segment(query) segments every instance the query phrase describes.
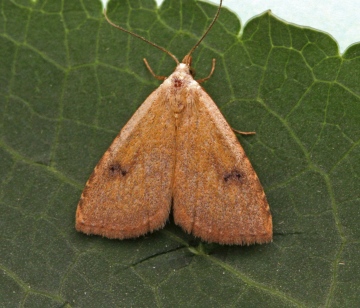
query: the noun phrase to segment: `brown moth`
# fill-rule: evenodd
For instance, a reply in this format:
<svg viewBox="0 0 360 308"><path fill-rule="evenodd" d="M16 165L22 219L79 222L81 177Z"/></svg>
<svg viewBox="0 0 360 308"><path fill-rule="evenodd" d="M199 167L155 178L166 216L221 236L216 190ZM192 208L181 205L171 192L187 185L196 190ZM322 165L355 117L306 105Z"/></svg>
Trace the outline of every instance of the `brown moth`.
<svg viewBox="0 0 360 308"><path fill-rule="evenodd" d="M265 194L258 178L237 138L212 99L199 84L210 77L214 69L215 60L210 75L203 79L195 81L190 71L191 55L210 29L218 17L222 2L221 0L218 10L208 29L199 41L184 58L181 63L171 54L163 48L127 30L115 25L106 18L110 24L141 39L166 52L178 63L175 70L168 78L155 76L145 59L145 63L153 76L165 80L143 103L120 132L99 162L87 182L76 211L76 229L87 234L94 234L117 239L134 238L163 227L167 220L172 206L174 222L186 231L208 242L245 245L272 242L272 218Z"/></svg>

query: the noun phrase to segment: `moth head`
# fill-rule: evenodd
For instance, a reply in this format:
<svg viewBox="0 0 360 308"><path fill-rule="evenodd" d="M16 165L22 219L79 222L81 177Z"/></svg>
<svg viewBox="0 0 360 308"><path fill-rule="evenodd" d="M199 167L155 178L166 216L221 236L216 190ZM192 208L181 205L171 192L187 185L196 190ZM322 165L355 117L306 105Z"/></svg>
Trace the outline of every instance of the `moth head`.
<svg viewBox="0 0 360 308"><path fill-rule="evenodd" d="M191 66L192 62L192 56L189 54L188 54L183 58L182 63L187 65L189 67L189 71L193 78L194 76L195 78L195 69Z"/></svg>

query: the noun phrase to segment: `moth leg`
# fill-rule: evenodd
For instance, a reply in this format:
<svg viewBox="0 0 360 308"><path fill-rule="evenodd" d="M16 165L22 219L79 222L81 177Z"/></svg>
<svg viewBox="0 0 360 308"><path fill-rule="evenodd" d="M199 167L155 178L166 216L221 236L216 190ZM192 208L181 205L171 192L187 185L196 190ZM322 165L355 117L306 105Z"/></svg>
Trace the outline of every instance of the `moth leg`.
<svg viewBox="0 0 360 308"><path fill-rule="evenodd" d="M242 135L254 135L257 133L255 132L245 132L237 130L233 128L231 128L234 132Z"/></svg>
<svg viewBox="0 0 360 308"><path fill-rule="evenodd" d="M145 58L143 60L147 68L154 77L159 80L164 80L167 78L164 76L159 76L155 74Z"/></svg>
<svg viewBox="0 0 360 308"><path fill-rule="evenodd" d="M213 59L212 62L212 68L209 75L207 77L197 80L198 83L201 83L209 79L212 75L215 69L215 67L216 59Z"/></svg>

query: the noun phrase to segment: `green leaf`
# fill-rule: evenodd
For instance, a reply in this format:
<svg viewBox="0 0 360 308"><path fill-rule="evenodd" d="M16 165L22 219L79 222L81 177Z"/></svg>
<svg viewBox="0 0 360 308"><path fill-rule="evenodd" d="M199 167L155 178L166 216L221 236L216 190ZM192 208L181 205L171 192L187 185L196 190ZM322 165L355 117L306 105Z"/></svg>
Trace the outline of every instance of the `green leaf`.
<svg viewBox="0 0 360 308"><path fill-rule="evenodd" d="M195 53L193 65L200 79L210 72L212 57L217 59L215 74L203 86L218 105L231 126L242 131L256 131L256 136L238 136L263 184L272 210L274 223L274 240L272 244L246 247L206 244L186 234L170 220L164 229L134 240L118 241L77 233L74 228L75 209L83 187L92 170L118 132L144 100L159 84L144 66L142 59L146 57L155 72L160 75L169 75L176 65L170 57L151 46L111 27L105 21L98 1L2 0L0 19L0 95L1 255L0 307L55 307L227 307L231 306L262 307L354 307L360 302L360 260L359 255L360 185L360 44L354 44L341 56L335 41L328 35L312 29L299 27L280 20L268 12L250 21L239 37L240 21L224 7L218 21ZM166 0L158 10L153 0L112 1L107 9L114 22L134 31L173 52L181 59L202 35L217 8L205 2Z"/></svg>

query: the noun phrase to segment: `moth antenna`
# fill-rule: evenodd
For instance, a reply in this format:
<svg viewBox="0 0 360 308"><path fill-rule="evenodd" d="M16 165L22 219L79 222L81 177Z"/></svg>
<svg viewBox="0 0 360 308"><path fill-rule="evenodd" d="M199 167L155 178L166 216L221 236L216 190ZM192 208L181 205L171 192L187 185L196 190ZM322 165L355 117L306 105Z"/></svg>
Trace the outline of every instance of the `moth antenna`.
<svg viewBox="0 0 360 308"><path fill-rule="evenodd" d="M173 60L177 63L178 66L179 62L178 59L166 49L154 43L139 35L124 28L113 23L108 17L106 13L106 9L104 7L104 15L108 23L112 26L122 31L132 35L140 39L164 52L174 59Z"/></svg>
<svg viewBox="0 0 360 308"><path fill-rule="evenodd" d="M222 0L220 0L220 3L217 11L212 21L209 26L205 32L199 40L192 48L189 52L184 58L183 63L191 64L187 62L191 62L191 55L194 51L199 45L206 36L218 18L222 5Z"/></svg>

